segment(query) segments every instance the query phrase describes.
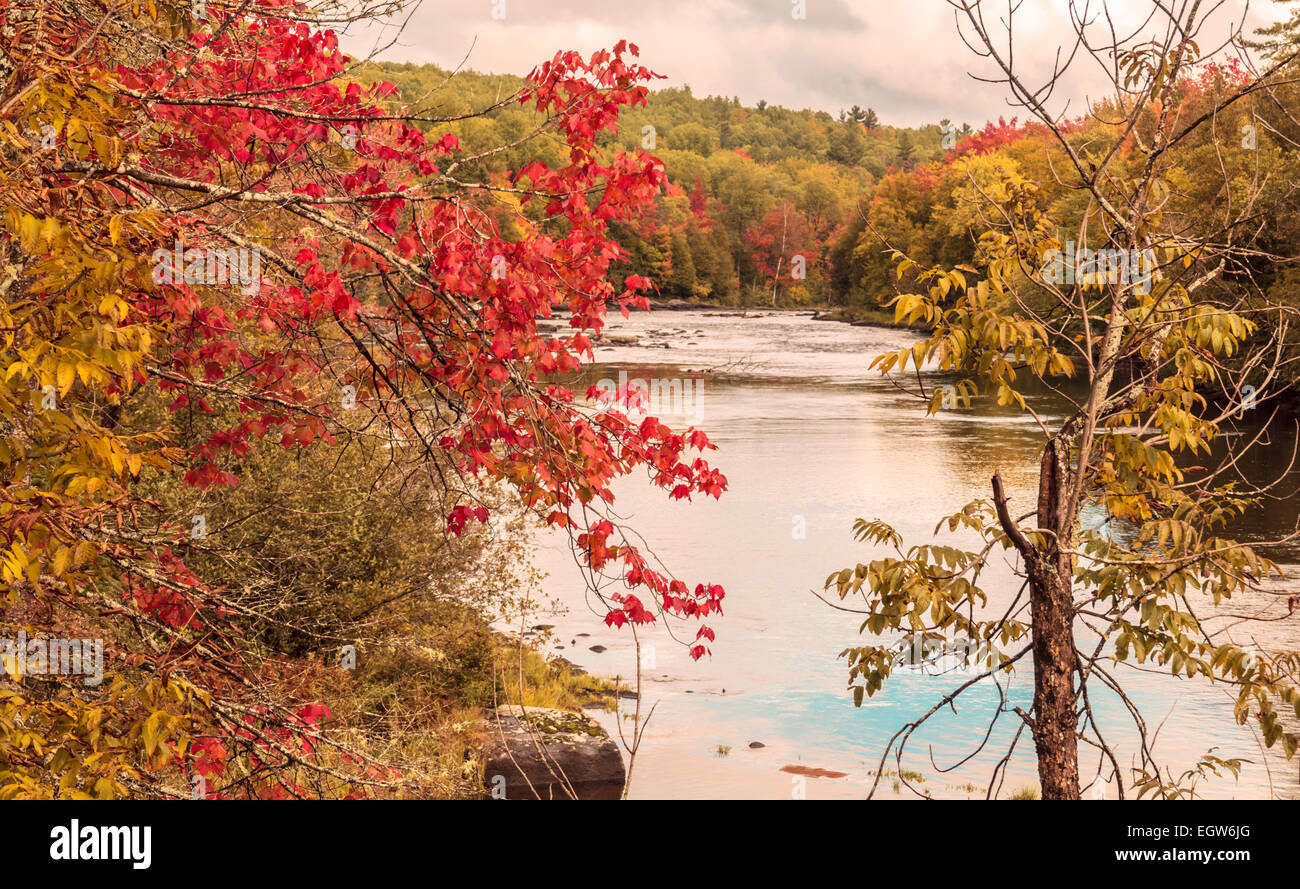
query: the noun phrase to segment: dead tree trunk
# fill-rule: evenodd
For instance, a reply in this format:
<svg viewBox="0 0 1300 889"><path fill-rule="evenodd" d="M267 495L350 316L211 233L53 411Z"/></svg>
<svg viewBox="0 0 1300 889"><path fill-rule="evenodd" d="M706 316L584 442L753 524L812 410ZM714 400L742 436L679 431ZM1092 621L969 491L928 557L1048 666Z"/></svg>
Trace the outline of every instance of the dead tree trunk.
<svg viewBox="0 0 1300 889"><path fill-rule="evenodd" d="M1077 735L1078 719L1075 677L1079 665L1073 637L1074 610L1072 597L1073 557L1068 553L1075 519L1072 514L1068 483L1068 447L1060 438L1049 440L1041 462L1037 516L1039 530L1045 532L1041 546L1031 543L1011 517L1000 476L992 478L998 520L1024 560L1029 585L1035 692L1030 720L1037 759L1043 799L1080 799Z"/></svg>
<svg viewBox="0 0 1300 889"><path fill-rule="evenodd" d="M1066 551L1072 546L1075 515L1071 503L1067 444L1059 437L1048 441L1041 461L1037 515L1040 529L1049 532L1030 572L1031 619L1035 680L1033 735L1037 753L1039 774L1043 799L1080 799L1077 740L1078 718L1074 678L1079 666L1073 636L1073 557Z"/></svg>

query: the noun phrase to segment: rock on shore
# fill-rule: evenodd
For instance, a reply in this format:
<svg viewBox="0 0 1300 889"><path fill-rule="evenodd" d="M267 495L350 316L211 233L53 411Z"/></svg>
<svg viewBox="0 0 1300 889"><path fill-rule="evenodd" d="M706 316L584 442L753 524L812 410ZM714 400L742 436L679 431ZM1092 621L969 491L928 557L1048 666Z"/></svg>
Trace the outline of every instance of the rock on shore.
<svg viewBox="0 0 1300 889"><path fill-rule="evenodd" d="M595 721L584 714L555 709L509 705L486 711L485 718L489 738L484 779L488 794L495 798L524 799L620 799L625 779L625 769L619 747Z"/></svg>

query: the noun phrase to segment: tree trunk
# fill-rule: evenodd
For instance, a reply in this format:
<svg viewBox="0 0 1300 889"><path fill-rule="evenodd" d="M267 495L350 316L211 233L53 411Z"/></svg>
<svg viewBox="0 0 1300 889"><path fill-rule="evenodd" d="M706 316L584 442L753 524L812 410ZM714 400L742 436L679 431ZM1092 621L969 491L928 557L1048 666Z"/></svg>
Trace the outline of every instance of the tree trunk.
<svg viewBox="0 0 1300 889"><path fill-rule="evenodd" d="M1072 632L1073 616L1070 585L1058 575L1047 575L1041 583L1030 582L1034 671L1033 734L1037 755L1039 775L1043 799L1080 799L1080 790L1077 741L1077 716L1074 678L1077 662Z"/></svg>
<svg viewBox="0 0 1300 889"><path fill-rule="evenodd" d="M1072 598L1073 557L1061 550L1071 548L1076 517L1070 503L1069 487L1068 448L1058 437L1047 442L1041 464L1037 515L1040 529L1052 532L1026 565L1029 574L1035 686L1033 709L1033 732L1043 799L1080 799L1077 739L1078 719L1074 676L1079 666L1073 636L1074 612Z"/></svg>
<svg viewBox="0 0 1300 889"><path fill-rule="evenodd" d="M1048 440L1041 463L1037 511L1038 529L1044 533L1040 544L1031 543L1009 512L1008 499L998 472L992 478L994 502L999 522L1023 559L1030 588L1031 626L1035 690L1031 726L1037 757L1043 799L1080 799L1077 734L1078 722L1074 677L1079 665L1073 637L1074 612L1072 599L1073 557L1069 554L1075 537L1077 513L1072 504L1068 444L1058 437Z"/></svg>

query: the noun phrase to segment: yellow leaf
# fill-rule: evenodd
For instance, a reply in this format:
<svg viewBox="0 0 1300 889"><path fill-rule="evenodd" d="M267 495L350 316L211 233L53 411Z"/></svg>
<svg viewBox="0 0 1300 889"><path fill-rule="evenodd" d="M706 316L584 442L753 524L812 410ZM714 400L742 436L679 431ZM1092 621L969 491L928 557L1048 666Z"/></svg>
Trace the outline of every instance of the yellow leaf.
<svg viewBox="0 0 1300 889"><path fill-rule="evenodd" d="M40 234L41 226L40 221L30 215L23 215L20 229L20 243L24 252L30 253L35 252Z"/></svg>
<svg viewBox="0 0 1300 889"><path fill-rule="evenodd" d="M40 236L47 250L55 246L60 240L59 236L62 230L62 228L55 217L51 216L46 218L41 228Z"/></svg>
<svg viewBox="0 0 1300 889"><path fill-rule="evenodd" d="M97 555L97 549L95 545L88 541L84 541L76 545L73 562L76 567L81 567L89 563L95 559Z"/></svg>
<svg viewBox="0 0 1300 889"><path fill-rule="evenodd" d="M53 567L53 572L56 577L61 576L65 573L73 552L69 547L63 546L59 546L55 555Z"/></svg>
<svg viewBox="0 0 1300 889"><path fill-rule="evenodd" d="M163 714L160 710L151 714L145 722L143 727L142 734L147 753L152 754L158 746L158 733L159 723Z"/></svg>

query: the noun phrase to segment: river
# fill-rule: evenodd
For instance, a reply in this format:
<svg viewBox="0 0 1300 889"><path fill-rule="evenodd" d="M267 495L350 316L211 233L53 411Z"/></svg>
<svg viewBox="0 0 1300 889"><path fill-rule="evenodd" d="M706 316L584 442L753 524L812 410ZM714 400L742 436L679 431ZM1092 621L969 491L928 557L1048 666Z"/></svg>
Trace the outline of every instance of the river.
<svg viewBox="0 0 1300 889"><path fill-rule="evenodd" d="M718 634L710 657L694 663L661 623L643 634L643 710L656 706L636 759L630 795L635 798L858 798L866 796L888 739L907 721L926 711L962 679L902 669L858 709L846 689L844 647L866 644L857 618L817 599L827 574L874 557L871 548L851 539L855 518L885 518L911 543L929 542L939 518L988 493L991 475L999 469L1021 514L1031 508L1040 432L1028 416L981 399L971 411L947 411L929 419L917 397L901 391L868 367L872 356L911 342L908 331L813 321L807 313L657 312L614 319L610 333L637 337L637 345L600 347L583 387L602 378L702 380L699 403L656 405L665 422L680 424L685 413L719 445L710 458L729 478L729 490L718 500L673 501L637 477L616 485L616 508L677 577L726 587L725 616L710 622ZM1212 746L1218 755L1250 758L1239 779L1210 780L1199 788L1208 798L1297 795L1297 768L1270 751L1266 762L1250 728L1236 725L1224 686L1130 670L1123 672L1132 696L1158 731L1156 755L1178 774ZM1014 714L1002 715L984 752L948 772L978 745L999 698L987 682L934 720L911 741L901 767L924 777L914 786L936 797L983 797L983 785L1016 729ZM631 633L605 627L602 610L590 602L563 535L539 531L537 564L546 574L536 599L560 604L535 613L535 622L556 625L548 649L597 674L633 676L637 661ZM1093 691L1099 722L1126 767L1132 760L1134 736L1118 698ZM1036 782L1032 746L1026 732L1008 765L1002 793ZM992 608L1005 607L1020 584L1001 561L983 579ZM1032 697L1032 675L1023 669L1007 683L1009 701L1027 708ZM780 770L793 764L845 773L845 777L801 777ZM887 771L877 797L913 797ZM1060 407L1044 395L1032 401L1047 416L1060 417ZM1086 775L1096 774L1096 755L1081 749ZM1115 797L1114 788L1094 787L1086 795ZM1275 522L1294 522L1295 508L1288 505ZM603 714L606 727L617 734L617 716Z"/></svg>

